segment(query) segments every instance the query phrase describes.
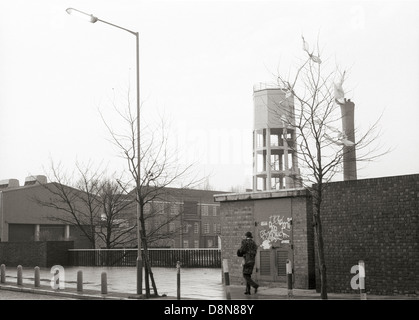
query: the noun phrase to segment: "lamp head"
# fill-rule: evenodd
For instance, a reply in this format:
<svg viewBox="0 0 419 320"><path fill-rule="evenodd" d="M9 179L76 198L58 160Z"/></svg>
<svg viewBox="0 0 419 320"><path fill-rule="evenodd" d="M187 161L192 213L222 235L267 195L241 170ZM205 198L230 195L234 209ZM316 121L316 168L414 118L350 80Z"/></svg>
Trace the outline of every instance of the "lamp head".
<svg viewBox="0 0 419 320"><path fill-rule="evenodd" d="M77 16L91 23L94 23L98 21L98 18L90 14L85 13L79 10L72 8L68 8L67 7L66 12L71 15Z"/></svg>

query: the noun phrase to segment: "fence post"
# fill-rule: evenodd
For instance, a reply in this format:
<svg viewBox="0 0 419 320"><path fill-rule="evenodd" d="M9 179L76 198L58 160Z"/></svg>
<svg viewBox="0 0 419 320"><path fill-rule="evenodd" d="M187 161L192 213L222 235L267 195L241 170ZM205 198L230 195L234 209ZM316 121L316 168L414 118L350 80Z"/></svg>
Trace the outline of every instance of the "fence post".
<svg viewBox="0 0 419 320"><path fill-rule="evenodd" d="M293 277L292 268L292 264L290 260L291 259L287 259L286 264L287 281L288 287L288 299L293 299L293 290L292 275Z"/></svg>
<svg viewBox="0 0 419 320"><path fill-rule="evenodd" d="M77 292L83 292L83 274L81 270L80 269L77 273Z"/></svg>
<svg viewBox="0 0 419 320"><path fill-rule="evenodd" d="M34 286L36 287L40 287L40 269L37 265L34 269Z"/></svg>
<svg viewBox="0 0 419 320"><path fill-rule="evenodd" d="M359 281L360 295L360 299L363 300L367 300L367 296L365 286L365 264L363 260L360 260L358 264L359 266Z"/></svg>
<svg viewBox="0 0 419 320"><path fill-rule="evenodd" d="M22 267L23 266L19 265L17 267L17 285L22 285Z"/></svg>
<svg viewBox="0 0 419 320"><path fill-rule="evenodd" d="M103 294L107 294L107 276L106 272L102 272L101 277L101 293Z"/></svg>
<svg viewBox="0 0 419 320"><path fill-rule="evenodd" d="M224 276L225 290L226 294L226 298L227 300L231 300L230 284L229 273L228 265L228 261L227 259L223 259L222 270L223 268Z"/></svg>
<svg viewBox="0 0 419 320"><path fill-rule="evenodd" d="M177 269L177 300L180 300L181 299L180 288L180 261L177 261L176 267Z"/></svg>
<svg viewBox="0 0 419 320"><path fill-rule="evenodd" d="M4 264L1 264L0 269L0 283L5 283L6 281L5 282L6 274L6 268Z"/></svg>

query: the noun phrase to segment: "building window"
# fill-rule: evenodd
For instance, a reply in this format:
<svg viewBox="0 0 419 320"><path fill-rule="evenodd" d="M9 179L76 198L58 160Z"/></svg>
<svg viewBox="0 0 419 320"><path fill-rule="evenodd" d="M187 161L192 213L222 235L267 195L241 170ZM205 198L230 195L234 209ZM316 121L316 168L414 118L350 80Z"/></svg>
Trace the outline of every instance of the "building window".
<svg viewBox="0 0 419 320"><path fill-rule="evenodd" d="M126 219L115 219L114 222L115 225L120 228L128 228L129 226L129 221Z"/></svg>
<svg viewBox="0 0 419 320"><path fill-rule="evenodd" d="M208 206L205 205L201 205L201 208L202 216L208 216Z"/></svg>
<svg viewBox="0 0 419 320"><path fill-rule="evenodd" d="M151 204L149 203L145 203L143 208L144 210L144 214L149 214L151 210Z"/></svg>
<svg viewBox="0 0 419 320"><path fill-rule="evenodd" d="M189 248L189 240L183 240L183 248Z"/></svg>
<svg viewBox="0 0 419 320"><path fill-rule="evenodd" d="M210 228L208 223L205 223L204 226L203 233L205 234L209 234Z"/></svg>
<svg viewBox="0 0 419 320"><path fill-rule="evenodd" d="M212 207L213 216L217 216L217 207L215 206Z"/></svg>
<svg viewBox="0 0 419 320"><path fill-rule="evenodd" d="M196 223L194 225L194 233L197 234L199 233L199 225L200 224Z"/></svg>
<svg viewBox="0 0 419 320"><path fill-rule="evenodd" d="M171 204L170 210L170 214L173 215L178 215L180 212L180 208L179 204L176 203L172 203L174 204Z"/></svg>
<svg viewBox="0 0 419 320"><path fill-rule="evenodd" d="M174 222L170 222L169 225L169 232L174 232L175 230L175 223Z"/></svg>
<svg viewBox="0 0 419 320"><path fill-rule="evenodd" d="M189 231L189 226L191 226L187 223L185 223L184 226L184 233L188 233Z"/></svg>
<svg viewBox="0 0 419 320"><path fill-rule="evenodd" d="M207 246L208 248L212 248L213 246L213 240L212 239L208 239L207 242Z"/></svg>
<svg viewBox="0 0 419 320"><path fill-rule="evenodd" d="M194 243L194 248L199 248L199 240L195 240Z"/></svg>
<svg viewBox="0 0 419 320"><path fill-rule="evenodd" d="M155 210L157 214L163 214L164 212L164 203L162 202L156 202L154 207L155 207L156 210Z"/></svg>

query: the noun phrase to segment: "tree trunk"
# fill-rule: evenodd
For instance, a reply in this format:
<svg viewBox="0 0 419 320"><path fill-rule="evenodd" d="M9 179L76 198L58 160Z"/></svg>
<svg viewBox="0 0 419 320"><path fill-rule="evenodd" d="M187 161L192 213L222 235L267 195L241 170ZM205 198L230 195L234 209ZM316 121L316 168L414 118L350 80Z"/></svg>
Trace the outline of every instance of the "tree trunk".
<svg viewBox="0 0 419 320"><path fill-rule="evenodd" d="M151 266L148 255L148 247L146 241L143 242L144 254L145 267L146 285L146 296L150 298L150 285L149 280L151 280L154 293L157 297L158 294L156 285L154 279L153 273L151 267Z"/></svg>
<svg viewBox="0 0 419 320"><path fill-rule="evenodd" d="M145 268L145 281L146 297L149 298L150 296L150 279L151 279L153 290L155 295L158 296L158 293L150 263L149 259L148 250L147 238L145 235L145 230L143 221L142 219L141 223L143 227L142 230L142 244L144 251L144 257L143 259L145 263L144 270Z"/></svg>
<svg viewBox="0 0 419 320"><path fill-rule="evenodd" d="M147 262L147 258L144 259L146 263L145 264L144 272L145 286L146 294L146 298L150 298L150 293L149 276L149 268ZM145 249L144 251L145 255L147 255L147 251Z"/></svg>
<svg viewBox="0 0 419 320"><path fill-rule="evenodd" d="M315 233L317 246L318 260L319 269L320 273L321 295L321 299L328 299L327 292L327 283L326 266L324 252L324 245L322 232L322 228L320 216L320 211L317 207L314 215Z"/></svg>
<svg viewBox="0 0 419 320"><path fill-rule="evenodd" d="M156 296L158 296L158 294L156 284L154 278L153 271L152 273L151 269L150 267L149 274L152 284L153 289Z"/></svg>

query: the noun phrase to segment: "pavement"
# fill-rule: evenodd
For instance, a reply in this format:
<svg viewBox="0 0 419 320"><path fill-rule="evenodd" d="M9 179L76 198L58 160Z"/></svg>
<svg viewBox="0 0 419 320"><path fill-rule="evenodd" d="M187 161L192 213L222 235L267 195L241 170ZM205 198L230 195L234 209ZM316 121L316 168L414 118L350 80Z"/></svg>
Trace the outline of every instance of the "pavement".
<svg viewBox="0 0 419 320"><path fill-rule="evenodd" d="M55 289L51 289L51 286L42 285L38 287L28 284L19 285L5 281L7 282L0 284L0 296L6 293L3 290L16 292L29 293L36 295L47 295L66 298L74 300L131 300L146 299L145 294L145 290L143 290L143 295L113 291L108 291L105 295L99 290L88 289L78 293L77 288ZM252 295L245 295L243 286L232 285L225 287L224 285L225 295L221 300L321 300L320 295L316 290L294 289L290 291L286 288L276 287L259 287L258 291L256 294L252 288ZM417 295L406 296L404 295L384 296L380 295L372 295L366 294L366 300L419 300ZM328 293L328 300L361 300L360 294L346 294ZM163 294L156 297L152 295L149 299L156 300L197 300L180 295L180 299L175 296L170 296Z"/></svg>
<svg viewBox="0 0 419 320"><path fill-rule="evenodd" d="M65 289L51 289L51 269L41 269L41 279L39 287L35 287L33 269L24 268L22 284L18 285L15 270L8 269L4 282L0 284L0 300L8 299L7 292L13 292L9 299L15 299L17 293L31 293L39 299L44 295L81 300L132 300L145 299L145 292L143 288L143 295L136 295L136 281L132 281L135 277L135 268L108 268L86 267L82 268L83 274L83 288L82 292L77 291L77 272L80 268L65 268ZM252 288L252 294L244 295L244 285L223 285L220 269L182 269L180 276L180 285L178 289L176 268L156 268L154 272L159 295L149 297L153 300L264 300L321 300L320 294L316 290L296 289L290 291L286 288L278 286L260 286L256 294ZM419 300L419 295L395 295L389 296L373 295L366 293L366 300ZM335 293L328 293L328 300L361 300L361 295L354 291L354 293L339 294ZM102 293L101 275L104 270L107 274L107 293ZM180 299L177 298L180 293Z"/></svg>

